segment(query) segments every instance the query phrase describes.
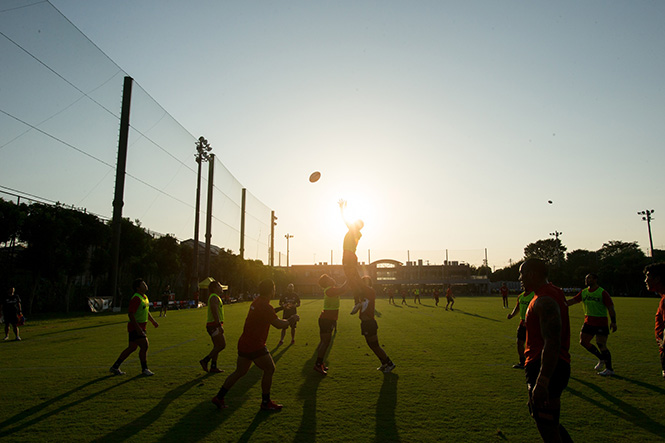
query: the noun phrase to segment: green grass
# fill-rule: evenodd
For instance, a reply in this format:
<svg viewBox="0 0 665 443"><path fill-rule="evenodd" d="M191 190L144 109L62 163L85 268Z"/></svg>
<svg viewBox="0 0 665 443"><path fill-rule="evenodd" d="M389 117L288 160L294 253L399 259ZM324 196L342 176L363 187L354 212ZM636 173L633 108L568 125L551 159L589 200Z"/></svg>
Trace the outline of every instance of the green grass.
<svg viewBox="0 0 665 443"><path fill-rule="evenodd" d="M227 347L220 355L220 366L226 373L211 376L202 372L197 362L210 350L210 341L205 331L205 310L171 311L156 330L149 325L150 348L148 361L156 376L142 378L136 353L122 365L126 375L114 378L106 372L126 343L126 314L30 321L22 330L23 342L0 342L0 441L121 441L160 442L229 441L286 442L297 441L410 442L449 441L453 442L538 441L537 429L527 413L524 374L510 367L517 360L514 342L518 319L506 320L507 310L501 308L500 297L457 298L454 312L448 312L427 300L416 307L389 306L385 299L377 302L380 343L398 366L392 375L377 372L378 361L363 341L357 317L348 315L352 302L343 299L338 331L327 360L331 371L325 379L312 370L318 337L317 319L322 300L304 300L295 345L276 347L280 332L272 328L268 341L277 365L272 392L273 398L285 405L279 413L259 413L261 372L254 368L227 395L228 410L218 411L209 401L235 366L236 346L249 304L225 306ZM576 441L663 441L665 437L665 392L653 332L653 318L658 299L619 299L615 299L619 330L608 339L618 376L605 380L594 373L595 359L578 345L577 338L583 319L581 305L571 307L572 343L572 378L562 398L562 421Z"/></svg>

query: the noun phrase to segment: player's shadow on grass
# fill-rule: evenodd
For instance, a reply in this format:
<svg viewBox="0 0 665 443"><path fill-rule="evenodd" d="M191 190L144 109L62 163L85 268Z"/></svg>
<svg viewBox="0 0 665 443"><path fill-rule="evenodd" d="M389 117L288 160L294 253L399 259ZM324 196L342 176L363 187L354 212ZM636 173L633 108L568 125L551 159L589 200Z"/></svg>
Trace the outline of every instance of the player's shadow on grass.
<svg viewBox="0 0 665 443"><path fill-rule="evenodd" d="M633 384L637 385L643 388L651 390L658 394L665 395L665 389L658 387L658 386L647 383L641 381L626 377L615 374L613 377L614 379L626 381Z"/></svg>
<svg viewBox="0 0 665 443"><path fill-rule="evenodd" d="M397 402L397 396L399 375L393 373L385 373L376 406L376 417L375 440L378 443L393 442L399 442L400 439L395 417L395 413Z"/></svg>
<svg viewBox="0 0 665 443"><path fill-rule="evenodd" d="M138 417L134 420L115 430L104 436L91 441L98 442L112 442L123 441L135 435L138 429L144 429L156 422L170 404L198 384L203 380L211 376L211 374L207 373L177 387L166 393L159 402L158 404Z"/></svg>
<svg viewBox="0 0 665 443"><path fill-rule="evenodd" d="M617 407L608 406L590 397L584 393L568 386L567 391L583 400L584 400L605 411L631 423L661 438L665 433L665 425L653 420L639 409L610 394L595 384L585 381L572 376L569 380L573 380L585 386L615 405Z"/></svg>
<svg viewBox="0 0 665 443"><path fill-rule="evenodd" d="M463 310L456 309L452 312L457 312L462 314L474 317L491 321L496 322L500 322L501 324L501 321L499 320L487 317L476 314L463 311Z"/></svg>
<svg viewBox="0 0 665 443"><path fill-rule="evenodd" d="M305 362L301 372L303 381L298 393L298 397L303 400L302 415L301 421L293 441L296 442L308 442L316 440L316 435L317 423L316 419L317 401L317 393L319 385L326 376L325 376L313 370L318 354L318 345L314 351L313 356ZM333 334L324 359L328 356L333 346L337 334Z"/></svg>
<svg viewBox="0 0 665 443"><path fill-rule="evenodd" d="M263 372L253 364L248 373L236 383L230 391L226 399L228 408L220 411L211 403L211 399L217 392L211 392L199 403L182 416L180 420L168 429L158 441L163 442L182 441L193 442L203 440L211 433L220 427L247 401L246 394L252 386L261 381ZM248 430L252 429L249 435L251 438L251 432L272 413L268 412L264 414L258 414ZM289 347L288 346L272 356L276 364ZM257 410L260 405L260 399L256 398L256 404ZM275 371L279 374L279 366Z"/></svg>
<svg viewBox="0 0 665 443"><path fill-rule="evenodd" d="M61 334L70 332L74 331L78 331L90 329L101 328L109 326L114 326L120 324L125 324L128 322L125 320L121 321L102 324L98 324L87 326L73 328L55 331L49 332L39 333L33 336L35 339L47 336Z"/></svg>
<svg viewBox="0 0 665 443"><path fill-rule="evenodd" d="M105 393L111 390L142 377L141 375L126 379L119 383L108 387L79 399L76 399L55 409L33 418L25 422L20 422L29 417L37 414L52 405L87 387L112 377L112 375L107 375L90 381L83 384L64 393L21 412L6 420L0 423L0 439L20 430L23 431L31 426L40 422L47 418L58 414L71 408ZM4 430L2 429L12 424L17 425L12 428Z"/></svg>

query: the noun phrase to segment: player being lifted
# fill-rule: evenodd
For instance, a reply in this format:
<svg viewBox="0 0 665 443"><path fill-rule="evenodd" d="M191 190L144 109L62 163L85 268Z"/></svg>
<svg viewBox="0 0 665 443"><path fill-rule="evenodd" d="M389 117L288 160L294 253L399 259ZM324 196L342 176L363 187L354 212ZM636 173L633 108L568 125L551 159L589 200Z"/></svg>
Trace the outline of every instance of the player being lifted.
<svg viewBox="0 0 665 443"><path fill-rule="evenodd" d="M327 274L320 275L318 283L324 292L324 305L318 321L320 330L320 342L317 348L317 359L313 369L323 375L327 375L328 368L324 363L324 359L332 338L332 332L335 327L338 317L340 302L340 296L346 292L346 284L340 287L337 286L335 280Z"/></svg>
<svg viewBox="0 0 665 443"><path fill-rule="evenodd" d="M611 297L603 288L598 285L598 278L596 274L590 273L585 278L586 288L567 301L568 306L582 302L585 316L584 323L580 333L580 345L599 359L594 369L602 372L597 373L603 376L610 376L614 374L610 352L606 346L609 333L617 331L616 315ZM591 340L595 335L598 348L592 344ZM609 311L611 321L609 328L607 317Z"/></svg>
<svg viewBox="0 0 665 443"><path fill-rule="evenodd" d="M344 273L348 284L353 293L355 306L352 312L352 315L361 308L362 302L360 295L363 292L362 285L358 271L358 259L356 253L358 243L362 235L360 231L364 226L363 220L357 220L352 222L348 221L345 215L345 209L348 203L341 198L338 202L343 220L348 228L348 232L345 235L343 243L343 256L342 261Z"/></svg>
<svg viewBox="0 0 665 443"><path fill-rule="evenodd" d="M524 355L524 349L526 338L526 330L525 319L527 310L530 303L534 296L534 292L532 291L527 294L526 291L524 291L518 295L516 305L511 313L507 314L507 319L513 318L519 310L520 320L517 331L517 350L519 359L519 363L513 365L513 368L518 369L524 369L525 358Z"/></svg>

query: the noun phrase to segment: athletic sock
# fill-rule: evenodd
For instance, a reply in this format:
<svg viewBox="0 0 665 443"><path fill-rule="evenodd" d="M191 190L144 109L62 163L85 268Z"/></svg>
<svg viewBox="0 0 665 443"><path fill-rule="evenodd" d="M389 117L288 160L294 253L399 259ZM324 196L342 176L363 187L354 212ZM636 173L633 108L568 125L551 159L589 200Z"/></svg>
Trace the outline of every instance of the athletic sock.
<svg viewBox="0 0 665 443"><path fill-rule="evenodd" d="M211 369L213 368L217 368L217 363L216 361L212 361L211 364Z"/></svg>
<svg viewBox="0 0 665 443"><path fill-rule="evenodd" d="M224 399L225 395L228 393L228 389L227 389L222 386L222 388L218 391L217 398L222 399Z"/></svg>
<svg viewBox="0 0 665 443"><path fill-rule="evenodd" d="M606 350L602 352L602 358L605 362L606 368L611 371L613 371L612 363L611 358L611 354L609 350Z"/></svg>
<svg viewBox="0 0 665 443"><path fill-rule="evenodd" d="M206 365L211 359L211 357L209 356L207 356L203 358L202 360Z"/></svg>
<svg viewBox="0 0 665 443"><path fill-rule="evenodd" d="M602 355L598 349L595 345L592 344L588 346L590 347L584 348L586 349L600 360L604 360L603 359Z"/></svg>
<svg viewBox="0 0 665 443"><path fill-rule="evenodd" d="M141 361L141 365L143 371L144 370L148 369L147 360L145 361Z"/></svg>
<svg viewBox="0 0 665 443"><path fill-rule="evenodd" d="M120 359L118 359L113 365L112 367L116 369L118 369L122 363L123 361Z"/></svg>
<svg viewBox="0 0 665 443"><path fill-rule="evenodd" d="M270 402L270 393L266 393L268 394L262 394L262 403L265 404Z"/></svg>
<svg viewBox="0 0 665 443"><path fill-rule="evenodd" d="M315 364L317 366L323 364L323 358L317 358Z"/></svg>

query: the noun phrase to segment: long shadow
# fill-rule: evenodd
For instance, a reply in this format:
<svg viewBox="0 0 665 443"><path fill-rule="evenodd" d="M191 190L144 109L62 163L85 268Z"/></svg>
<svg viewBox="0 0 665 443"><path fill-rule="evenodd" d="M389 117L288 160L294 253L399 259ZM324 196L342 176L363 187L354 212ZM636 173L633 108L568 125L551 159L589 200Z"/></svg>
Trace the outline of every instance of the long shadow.
<svg viewBox="0 0 665 443"><path fill-rule="evenodd" d="M251 437L260 424L268 418L272 413L268 411L259 410L252 421L247 429L241 436L238 441L239 443L241 442L245 443L249 442Z"/></svg>
<svg viewBox="0 0 665 443"><path fill-rule="evenodd" d="M178 440L192 442L203 440L233 415L235 411L242 407L247 400L245 395L251 387L261 380L263 372L253 364L251 370L231 389L227 398L228 408L220 411L211 403L211 399L217 392L212 392L207 397L184 414L179 421L169 428L158 441L163 442L170 442ZM276 363L291 346L287 346L277 353L273 354L273 359ZM256 405L259 406L259 399L256 399ZM278 367L275 374L280 374ZM256 426L261 423L257 421Z"/></svg>
<svg viewBox="0 0 665 443"><path fill-rule="evenodd" d="M142 429L157 421L169 405L171 403L178 398L205 379L212 375L210 374L206 374L181 385L166 393L157 405L132 421L100 438L93 440L95 442L112 442L123 441L136 434L137 429Z"/></svg>
<svg viewBox="0 0 665 443"><path fill-rule="evenodd" d="M18 414L0 424L0 428L11 424L17 424L13 428L4 430L0 432L0 439L20 430L22 431L29 427L42 421L47 418L60 413L74 406L78 406L83 403L125 384L133 381L143 376L139 375L127 379L117 384L88 395L80 399L75 400L63 405L58 408L33 418L26 422L18 423L23 419L42 411L45 408L88 386L92 385L108 378L113 377L111 374L107 376L101 377L86 383L63 394L40 404Z"/></svg>
<svg viewBox="0 0 665 443"><path fill-rule="evenodd" d="M588 396L583 393L568 386L567 389L570 393L604 410L609 413L627 421L661 438L665 435L665 425L655 421L634 406L627 403L608 393L603 389L592 383L573 377L569 378L576 381L592 390L615 405L617 407L606 406Z"/></svg>
<svg viewBox="0 0 665 443"><path fill-rule="evenodd" d="M121 321L109 323L92 325L61 330L49 332L39 333L33 336L33 338L38 338L53 335L61 334L70 332L90 329L101 328L109 326L112 326L120 324L125 324L128 322L126 321Z"/></svg>
<svg viewBox="0 0 665 443"><path fill-rule="evenodd" d="M491 318L472 313L467 312L462 310L456 309L452 312L457 312L462 314L478 318L495 322L497 322L502 323L500 322L502 321Z"/></svg>
<svg viewBox="0 0 665 443"><path fill-rule="evenodd" d="M659 387L642 381L629 378L615 374L613 377L614 379L626 381L634 384L646 389L648 389L662 395L665 394L665 389Z"/></svg>
<svg viewBox="0 0 665 443"><path fill-rule="evenodd" d="M397 387L399 376L394 373L386 373L384 377L377 402L376 409L376 417L375 440L378 443L393 442L399 442L400 439L395 417L395 413L397 402Z"/></svg>
<svg viewBox="0 0 665 443"><path fill-rule="evenodd" d="M298 397L303 399L302 419L293 441L296 442L310 442L316 440L316 434L317 424L316 420L317 392L319 386L325 376L313 370L319 350L315 349L313 355L304 364L301 372L303 381L298 393ZM333 335L329 346L324 357L324 361L332 348L335 339L335 335Z"/></svg>

